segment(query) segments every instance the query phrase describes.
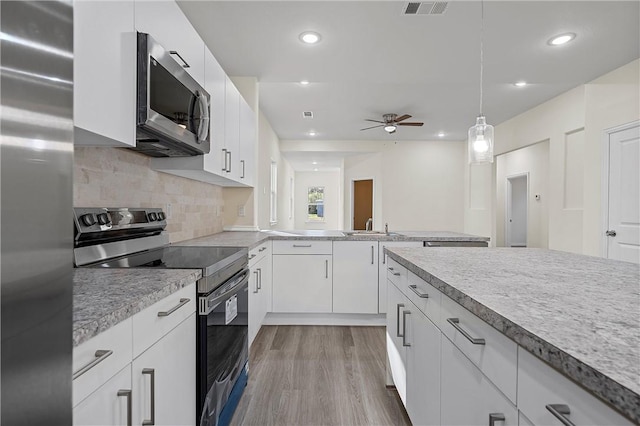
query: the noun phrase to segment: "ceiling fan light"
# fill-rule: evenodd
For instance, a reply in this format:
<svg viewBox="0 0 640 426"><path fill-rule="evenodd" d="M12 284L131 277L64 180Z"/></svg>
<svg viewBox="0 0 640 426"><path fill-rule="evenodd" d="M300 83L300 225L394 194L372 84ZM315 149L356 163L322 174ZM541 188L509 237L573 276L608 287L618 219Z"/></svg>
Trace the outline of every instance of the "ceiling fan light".
<svg viewBox="0 0 640 426"><path fill-rule="evenodd" d="M386 125L384 128L385 131L389 133L392 133L396 131L396 125L390 124L391 125Z"/></svg>
<svg viewBox="0 0 640 426"><path fill-rule="evenodd" d="M468 134L468 142L469 164L488 163L493 163L494 137L494 128L492 125L486 124L486 118L482 115L477 117L476 124L469 129Z"/></svg>

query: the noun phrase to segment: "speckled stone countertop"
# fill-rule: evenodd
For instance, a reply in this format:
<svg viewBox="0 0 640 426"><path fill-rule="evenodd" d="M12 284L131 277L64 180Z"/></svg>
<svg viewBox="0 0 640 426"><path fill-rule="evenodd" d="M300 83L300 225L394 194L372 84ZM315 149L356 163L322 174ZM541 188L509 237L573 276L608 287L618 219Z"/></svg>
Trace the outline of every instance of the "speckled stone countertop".
<svg viewBox="0 0 640 426"><path fill-rule="evenodd" d="M140 311L186 286L198 280L201 276L201 270L169 269L161 270L139 269L109 269L77 268L73 271L74 288L73 293L73 345L77 346Z"/></svg>
<svg viewBox="0 0 640 426"><path fill-rule="evenodd" d="M257 231L253 232L237 231L229 231L180 242L173 244L179 246L225 246L254 248L268 239L277 240L307 240L311 239L318 240L355 241L428 241L432 242L439 241L489 241L489 237L484 237L454 232L442 231L401 231L395 232L390 235L343 235L341 231L286 230L285 230L283 231Z"/></svg>
<svg viewBox="0 0 640 426"><path fill-rule="evenodd" d="M640 265L543 249L476 248L387 248L389 256L526 349L634 421L640 424Z"/></svg>

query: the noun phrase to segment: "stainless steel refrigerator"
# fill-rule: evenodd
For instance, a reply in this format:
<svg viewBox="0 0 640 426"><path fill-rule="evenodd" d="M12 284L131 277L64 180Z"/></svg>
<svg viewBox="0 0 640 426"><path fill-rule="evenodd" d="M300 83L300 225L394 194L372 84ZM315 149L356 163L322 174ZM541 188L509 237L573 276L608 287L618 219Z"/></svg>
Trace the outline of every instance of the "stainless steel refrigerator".
<svg viewBox="0 0 640 426"><path fill-rule="evenodd" d="M0 1L0 135L0 179L1 193L0 216L0 299L1 355L0 369L1 425L71 425L72 305L72 235L73 105L73 3L69 1Z"/></svg>

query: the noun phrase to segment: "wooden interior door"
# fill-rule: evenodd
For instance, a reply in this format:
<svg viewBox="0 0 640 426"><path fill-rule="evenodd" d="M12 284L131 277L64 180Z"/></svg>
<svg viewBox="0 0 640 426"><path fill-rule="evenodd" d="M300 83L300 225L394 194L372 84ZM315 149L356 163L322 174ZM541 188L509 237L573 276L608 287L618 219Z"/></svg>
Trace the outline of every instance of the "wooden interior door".
<svg viewBox="0 0 640 426"><path fill-rule="evenodd" d="M358 180L354 181L353 190L354 203L353 230L364 230L368 219L373 217L373 182L372 178L367 180Z"/></svg>

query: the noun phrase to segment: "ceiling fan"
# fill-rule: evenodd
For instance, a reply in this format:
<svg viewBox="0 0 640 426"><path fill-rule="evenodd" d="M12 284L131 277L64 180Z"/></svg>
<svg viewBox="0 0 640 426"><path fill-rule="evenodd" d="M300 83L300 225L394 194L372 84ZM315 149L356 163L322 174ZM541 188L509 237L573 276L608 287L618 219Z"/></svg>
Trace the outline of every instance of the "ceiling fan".
<svg viewBox="0 0 640 426"><path fill-rule="evenodd" d="M381 124L374 126L361 129L359 130L366 130L374 128L383 127L385 131L391 134L395 132L398 126L423 126L424 122L403 122L403 121L412 117L411 115L406 114L399 116L393 113L383 115L383 121L369 119L365 119L365 121L376 122Z"/></svg>

